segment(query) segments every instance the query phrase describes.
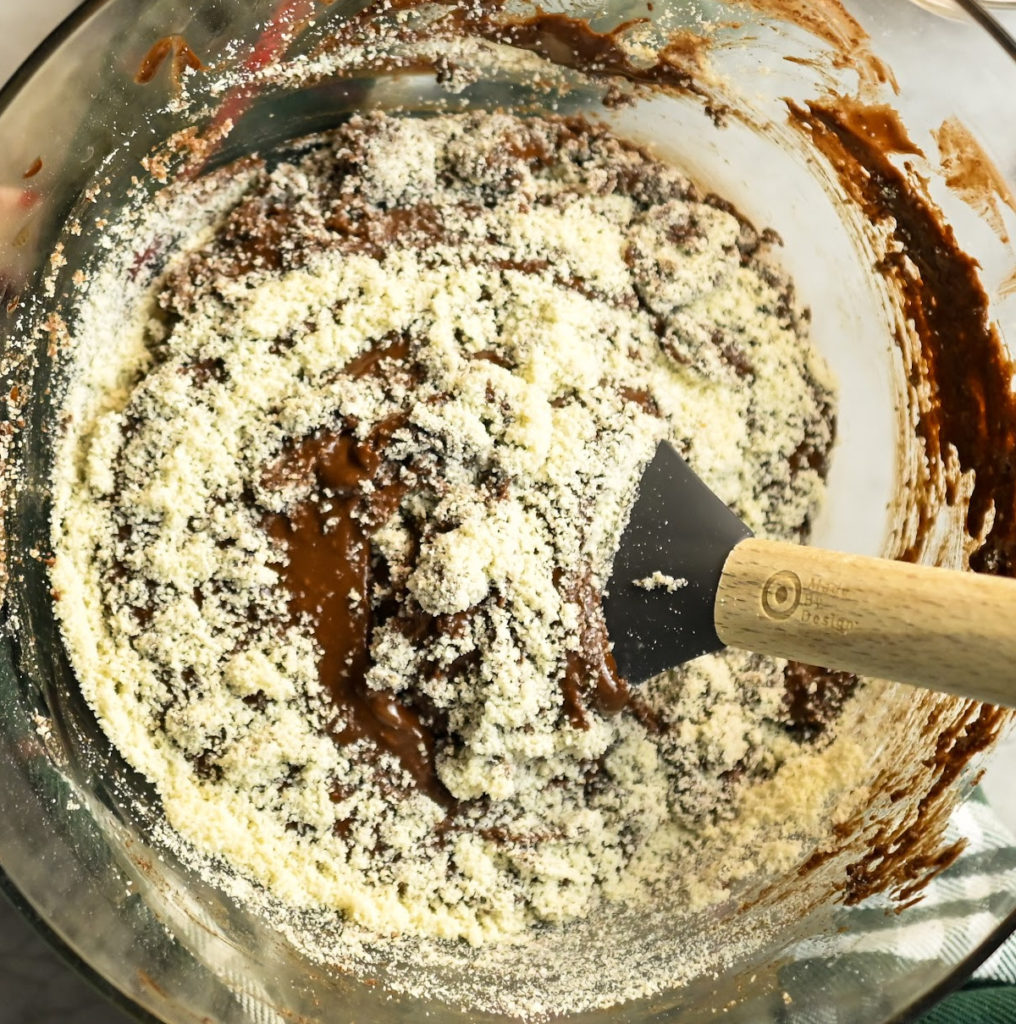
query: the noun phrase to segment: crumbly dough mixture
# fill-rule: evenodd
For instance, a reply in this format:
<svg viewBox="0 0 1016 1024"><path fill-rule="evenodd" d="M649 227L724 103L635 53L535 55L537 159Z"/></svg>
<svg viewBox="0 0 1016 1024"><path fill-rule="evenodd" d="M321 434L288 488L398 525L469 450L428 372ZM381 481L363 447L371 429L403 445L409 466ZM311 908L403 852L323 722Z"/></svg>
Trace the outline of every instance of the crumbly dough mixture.
<svg viewBox="0 0 1016 1024"><path fill-rule="evenodd" d="M760 535L802 537L819 500L832 432L832 386L786 280L768 259L777 240L642 151L582 122L479 113L433 117L366 116L275 159L232 167L193 187L221 209L215 224L164 254L147 303L81 372L55 481L53 580L67 645L84 694L121 755L156 785L172 828L295 908L330 908L371 931L489 942L580 917L612 896L633 900L695 844L698 828L728 816L739 788L768 776L823 729L815 710L795 721L781 663L734 653L701 659L629 693L612 668L599 600L641 471L661 438L670 437L705 480ZM673 588L681 581L649 578L647 586Z"/></svg>

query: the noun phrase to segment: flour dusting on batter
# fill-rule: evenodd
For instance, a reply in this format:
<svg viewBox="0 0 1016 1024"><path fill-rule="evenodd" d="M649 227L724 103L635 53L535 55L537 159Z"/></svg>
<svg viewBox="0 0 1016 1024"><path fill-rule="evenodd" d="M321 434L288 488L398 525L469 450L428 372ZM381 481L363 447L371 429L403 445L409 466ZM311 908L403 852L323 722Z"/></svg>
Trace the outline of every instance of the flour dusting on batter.
<svg viewBox="0 0 1016 1024"><path fill-rule="evenodd" d="M782 663L736 652L703 659L630 692L614 666L599 601L641 472L661 438L670 438L708 485L759 535L802 538L819 503L833 431L833 388L788 283L770 256L776 242L665 163L585 122L478 113L422 119L374 114L271 159L217 172L194 190L196 208L217 211L193 238L160 254L145 301L92 363L83 363L68 407L74 414L60 450L53 529L58 613L83 692L121 755L156 785L172 827L199 850L218 856L295 909L330 910L372 932L494 942L581 918L613 898L636 902L736 806L735 794L794 758L824 731L795 720ZM683 581L651 578L644 584L673 590Z"/></svg>

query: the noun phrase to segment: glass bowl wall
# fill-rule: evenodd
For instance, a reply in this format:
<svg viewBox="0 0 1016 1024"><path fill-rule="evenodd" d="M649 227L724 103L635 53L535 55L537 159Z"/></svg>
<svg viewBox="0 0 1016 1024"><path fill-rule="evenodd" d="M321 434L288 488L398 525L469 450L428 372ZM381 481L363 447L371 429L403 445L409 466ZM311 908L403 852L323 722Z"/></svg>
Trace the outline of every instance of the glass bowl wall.
<svg viewBox="0 0 1016 1024"><path fill-rule="evenodd" d="M0 668L0 862L10 883L58 939L137 1006L167 1022L417 1020L489 1019L387 992L316 964L153 842L147 826L158 818L157 800L112 751L77 694L55 623L46 571L49 432L61 383L61 359L48 334L29 330L71 294L70 275L94 249L97 218L115 219L143 157L174 132L216 117L222 98L201 97L221 67L237 68L277 38L263 28L307 19L292 51L308 51L358 6L341 2L322 7L311 0L217 0L185 5L176 0L108 0L86 3L41 49L0 95L0 205L0 279L5 287L3 364L13 433L5 439L19 470L5 497L8 578ZM756 223L779 225L787 265L814 317L814 335L841 382L840 429L827 509L816 527L816 542L869 554L887 550L899 467L900 371L883 298L857 257L854 238L824 180L779 129L762 134L738 119L716 127L693 97L665 96L606 112L598 89L575 88L560 98L563 111L595 110L625 134L648 141L733 202ZM948 981L962 964L1003 934L1016 910L1016 884L1000 874L996 892L970 941L947 958L923 959L902 946L907 915L900 915L901 955L850 961L850 919L828 917L721 974L623 1010L634 1021L807 1021L891 1020ZM1016 186L1016 135L999 127L1016 123L1016 64L979 26L945 18L903 0L849 0L845 5L900 83L893 102L918 145L931 146L930 134L949 116L961 119ZM424 112L447 98L428 74L374 74L269 88L236 108L237 122L216 163L333 125L358 108L404 106ZM738 19L716 60L724 75L742 86L759 118L779 126L785 97L805 100L830 84L804 57L818 45L810 33L760 13L767 4L737 3ZM1016 335L1013 249L939 175L928 188L951 222L962 247L979 261L993 316L1010 347ZM577 3L553 8L588 18L601 30L636 16L678 25L730 11L719 3ZM180 36L211 70L206 83L187 78L195 107L173 102L169 61L146 86L135 80L157 39ZM463 105L531 108L548 102L523 76L507 72L482 78L460 94ZM47 289L57 239L68 264ZM795 942L810 937L809 970L802 970ZM613 1010L584 1016L583 1020L618 1021ZM64 235L72 218L81 219L81 235ZM826 986L836 978L834 1005Z"/></svg>

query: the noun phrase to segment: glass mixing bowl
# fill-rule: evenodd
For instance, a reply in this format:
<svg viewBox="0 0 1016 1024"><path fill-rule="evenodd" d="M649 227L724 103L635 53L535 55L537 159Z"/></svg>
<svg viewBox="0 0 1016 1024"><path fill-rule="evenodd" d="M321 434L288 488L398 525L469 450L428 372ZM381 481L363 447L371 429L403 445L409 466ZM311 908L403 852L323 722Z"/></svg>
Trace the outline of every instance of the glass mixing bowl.
<svg viewBox="0 0 1016 1024"><path fill-rule="evenodd" d="M111 749L77 693L56 627L46 570L49 436L65 338L50 312L63 310L73 291L73 276L94 251L99 221L114 220L152 147L192 124L232 129L203 156L209 166L336 124L355 109L398 106L424 111L447 99L425 67L267 78L259 72L282 54L309 54L362 4L306 0L89 0L50 38L0 95L0 272L4 293L5 454L18 469L5 492L6 591L0 665L0 861L11 889L53 938L141 1012L170 1023L357 1020L501 1020L385 990L383 983L334 972L304 957L287 939L172 856L146 827L158 818L157 799ZM597 110L625 134L651 141L759 223L779 226L786 264L814 318L814 335L841 382L839 438L816 542L861 553L887 552L899 530L900 422L908 413L888 303L857 260L857 241L826 176L782 135L758 131L762 119L776 125L786 97L802 103L839 79L891 101L920 147L949 118L959 119L999 172L980 197L949 182L949 166L931 161L921 170L964 250L978 261L992 316L1010 349L1016 336L1016 261L1009 238L1016 209L1006 188L1016 183L1016 136L999 128L1016 123L1016 61L981 24L945 18L908 0L849 0L829 19L826 8L764 0L572 2L549 6L606 30L632 17L693 28L705 17L718 25L717 69L724 79L748 86L755 119L706 122L695 96L671 95L603 108L603 89L575 83L559 98L563 111ZM926 953L906 912L888 919L897 945L866 953L864 917L830 908L751 957L647 1001L573 1018L585 1021L890 1021L926 1006L977 964L1016 924L1016 877L1000 866L990 874L990 897L962 940ZM534 108L548 102L526 73L486 69L458 93L463 106ZM957 538L946 520L940 547L917 552L928 559L956 556ZM873 40L874 58L851 44L853 25ZM966 792L974 774L968 769L952 785Z"/></svg>

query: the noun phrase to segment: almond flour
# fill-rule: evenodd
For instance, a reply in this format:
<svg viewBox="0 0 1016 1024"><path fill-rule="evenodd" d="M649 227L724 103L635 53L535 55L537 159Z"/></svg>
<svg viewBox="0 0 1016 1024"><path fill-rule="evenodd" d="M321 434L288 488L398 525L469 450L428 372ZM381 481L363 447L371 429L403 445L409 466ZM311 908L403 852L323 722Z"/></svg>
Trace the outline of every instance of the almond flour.
<svg viewBox="0 0 1016 1024"><path fill-rule="evenodd" d="M473 113L425 118L364 116L269 161L252 161L178 190L175 200L194 214L191 238L173 222L128 314L110 317L117 275L97 275L80 317L80 366L59 455L53 527L58 614L83 693L121 755L156 786L173 832L297 915L343 923L360 934L497 946L617 908L635 917L653 901L654 885L737 811L738 793L810 755L829 723L814 705L805 721L791 714L783 663L731 651L665 674L631 694L613 671L598 601L642 471L660 439L670 438L709 486L759 535L802 538L820 500L833 430L833 386L772 251L779 241L651 155L583 122ZM694 896L703 883L689 876L682 898L692 908L723 892ZM657 574L639 585L675 590L684 582Z"/></svg>

